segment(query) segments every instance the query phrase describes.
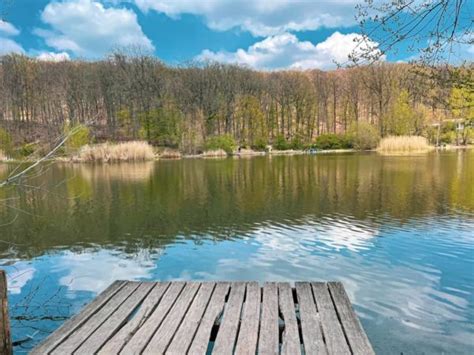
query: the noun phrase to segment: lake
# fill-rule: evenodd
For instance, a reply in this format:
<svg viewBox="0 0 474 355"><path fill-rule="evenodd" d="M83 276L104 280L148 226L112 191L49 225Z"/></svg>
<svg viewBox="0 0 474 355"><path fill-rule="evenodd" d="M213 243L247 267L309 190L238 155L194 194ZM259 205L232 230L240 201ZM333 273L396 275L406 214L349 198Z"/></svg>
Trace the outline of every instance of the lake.
<svg viewBox="0 0 474 355"><path fill-rule="evenodd" d="M10 309L14 340L19 341L18 353L30 349L116 279L157 280L338 280L343 282L375 350L382 354L474 353L474 151L455 151L416 156L387 157L371 153L215 159L190 159L133 164L97 165L47 164L26 182L33 187L0 189L0 255L2 267L8 271ZM16 165L0 165L0 176L6 176Z"/></svg>

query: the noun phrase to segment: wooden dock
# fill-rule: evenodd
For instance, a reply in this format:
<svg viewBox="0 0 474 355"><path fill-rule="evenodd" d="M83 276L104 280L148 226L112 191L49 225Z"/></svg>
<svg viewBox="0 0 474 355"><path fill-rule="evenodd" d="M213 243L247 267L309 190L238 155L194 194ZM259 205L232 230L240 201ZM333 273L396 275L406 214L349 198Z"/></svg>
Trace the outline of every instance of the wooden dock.
<svg viewBox="0 0 474 355"><path fill-rule="evenodd" d="M68 321L33 350L31 354L172 354L302 354L375 354L353 309L342 284L338 282L297 282L294 289L289 283L266 283L262 286L255 282L139 282L116 281L75 316Z"/></svg>

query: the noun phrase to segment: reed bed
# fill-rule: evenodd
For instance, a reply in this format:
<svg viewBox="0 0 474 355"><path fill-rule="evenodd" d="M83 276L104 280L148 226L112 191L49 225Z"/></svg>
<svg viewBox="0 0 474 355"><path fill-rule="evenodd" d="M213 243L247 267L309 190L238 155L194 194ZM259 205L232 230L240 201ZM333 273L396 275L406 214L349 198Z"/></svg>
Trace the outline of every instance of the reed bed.
<svg viewBox="0 0 474 355"><path fill-rule="evenodd" d="M216 149L214 150L208 150L203 152L202 156L207 158L218 157L225 157L227 156L227 152L225 150L221 149Z"/></svg>
<svg viewBox="0 0 474 355"><path fill-rule="evenodd" d="M429 152L435 148L429 144L427 139L423 137L419 136L390 136L382 139L377 147L377 151L384 154L401 154L418 153L422 153Z"/></svg>
<svg viewBox="0 0 474 355"><path fill-rule="evenodd" d="M258 151L251 149L241 149L237 154L237 155L242 156L253 156L264 155L267 153L264 151Z"/></svg>
<svg viewBox="0 0 474 355"><path fill-rule="evenodd" d="M174 149L165 148L159 155L160 158L169 159L179 159L183 156L182 155L178 150Z"/></svg>
<svg viewBox="0 0 474 355"><path fill-rule="evenodd" d="M116 144L106 143L83 146L75 156L73 156L73 161L82 162L114 162L137 161L153 160L155 157L153 147L146 142L142 141L133 141Z"/></svg>
<svg viewBox="0 0 474 355"><path fill-rule="evenodd" d="M7 160L7 156L5 154L1 149L0 152L0 161L5 161Z"/></svg>

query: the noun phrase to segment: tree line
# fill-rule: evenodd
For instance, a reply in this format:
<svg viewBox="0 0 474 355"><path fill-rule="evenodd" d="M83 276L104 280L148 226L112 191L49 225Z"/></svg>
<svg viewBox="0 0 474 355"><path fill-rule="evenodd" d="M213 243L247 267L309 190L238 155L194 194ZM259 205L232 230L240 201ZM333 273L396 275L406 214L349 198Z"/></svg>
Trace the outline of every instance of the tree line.
<svg viewBox="0 0 474 355"><path fill-rule="evenodd" d="M21 55L7 55L0 58L0 123L18 145L37 141L50 142L68 127L80 124L87 125L96 141L144 139L155 145L174 147L188 153L196 153L211 137L224 135L234 138L240 145L257 148L283 140L290 145L309 144L322 134L343 134L362 123L371 126L380 136L408 134L433 136L433 124L461 120L473 120L473 92L464 86L457 86L448 80L444 86L439 80L433 81L426 71L409 64L382 63L365 66L327 71L316 70L263 72L236 65L213 63L192 63L181 67L167 66L156 57L145 55L115 53L102 60L93 62L80 60L56 62L45 62ZM472 64L456 69L473 80ZM446 68L438 67L438 77Z"/></svg>

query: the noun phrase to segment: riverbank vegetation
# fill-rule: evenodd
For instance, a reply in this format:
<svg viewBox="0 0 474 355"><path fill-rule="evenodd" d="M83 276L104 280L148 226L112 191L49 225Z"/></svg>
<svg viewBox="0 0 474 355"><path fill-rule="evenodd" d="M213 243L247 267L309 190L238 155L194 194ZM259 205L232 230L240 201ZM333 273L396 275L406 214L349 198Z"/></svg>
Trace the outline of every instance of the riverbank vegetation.
<svg viewBox="0 0 474 355"><path fill-rule="evenodd" d="M92 62L81 61L43 62L23 55L7 55L0 58L0 148L6 156L17 158L44 154L54 146L58 137L80 126L60 152L71 157L83 145L144 140L159 150L167 149L178 154L195 154L222 149L229 154L239 148L263 152L271 145L277 151L311 149L375 149L380 138L393 135L416 135L426 137L431 144L470 144L473 138L473 92L468 85L457 85L450 80L443 84L419 73L413 65L384 63L325 72L318 70L261 72L238 66L212 63L191 64L185 67L171 67L152 56L116 53L103 60ZM472 65L455 68L466 77L473 78ZM100 152L112 144L97 147Z"/></svg>
<svg viewBox="0 0 474 355"><path fill-rule="evenodd" d="M383 154L395 154L418 153L422 153L429 152L435 148L429 144L427 139L423 137L419 136L390 136L382 139L377 147L377 151Z"/></svg>
<svg viewBox="0 0 474 355"><path fill-rule="evenodd" d="M216 149L214 150L207 150L204 152L203 152L202 156L206 158L219 157L226 157L228 154L225 150L221 149Z"/></svg>
<svg viewBox="0 0 474 355"><path fill-rule="evenodd" d="M157 154L159 158L168 159L180 159L182 156L181 152L178 150L165 147L166 148L160 149L159 148L158 154Z"/></svg>
<svg viewBox="0 0 474 355"><path fill-rule="evenodd" d="M142 141L134 141L130 142L126 142L114 144L108 143L104 143L92 145L84 145L72 156L72 160L76 162L119 162L126 161L131 162L151 160L155 158L153 147L146 142Z"/></svg>

